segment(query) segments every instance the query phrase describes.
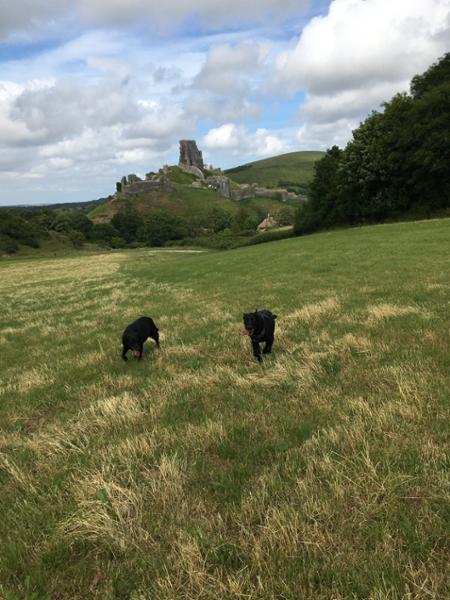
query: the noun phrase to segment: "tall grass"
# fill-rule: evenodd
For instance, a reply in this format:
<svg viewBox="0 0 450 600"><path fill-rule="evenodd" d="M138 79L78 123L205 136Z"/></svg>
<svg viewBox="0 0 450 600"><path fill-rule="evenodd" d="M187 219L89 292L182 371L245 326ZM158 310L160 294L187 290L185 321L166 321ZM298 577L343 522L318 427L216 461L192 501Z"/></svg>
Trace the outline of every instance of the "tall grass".
<svg viewBox="0 0 450 600"><path fill-rule="evenodd" d="M347 599L446 598L449 590L449 394L450 342L449 289L450 221L443 220L338 231L225 252L135 251L63 258L5 261L0 264L1 331L0 450L0 596L10 599L203 599L222 598ZM259 366L252 358L247 339L239 337L242 312L267 307L279 315L273 354ZM161 351L147 342L143 361L120 361L120 336L125 325L142 313L153 317L161 331Z"/></svg>

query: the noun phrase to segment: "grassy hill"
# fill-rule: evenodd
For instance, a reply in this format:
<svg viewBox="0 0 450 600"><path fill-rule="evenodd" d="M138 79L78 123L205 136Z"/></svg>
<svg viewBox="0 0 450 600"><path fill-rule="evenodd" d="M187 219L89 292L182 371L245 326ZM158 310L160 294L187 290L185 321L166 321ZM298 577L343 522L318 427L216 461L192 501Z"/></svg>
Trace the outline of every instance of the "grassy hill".
<svg viewBox="0 0 450 600"><path fill-rule="evenodd" d="M234 215L241 206L247 209L252 213L258 210L275 213L287 204L280 200L265 198L245 199L238 203L223 197L215 191L208 189L198 189L190 187L190 183L196 178L184 173L176 167L171 167L170 174L170 179L175 191L170 193L158 191L137 194L129 198L113 198L96 207L89 213L89 217L96 223L109 222L116 212L126 204L130 204L136 209L138 213L144 216L160 211L164 211L174 215L185 217L192 217L201 216L214 207L219 207Z"/></svg>
<svg viewBox="0 0 450 600"><path fill-rule="evenodd" d="M449 219L379 226L326 233L222 253L147 250L116 252L80 257L6 261L0 263L0 340L2 356L0 363L0 484L0 596L10 599L176 600L226 598L330 600L343 599L446 598L449 587L449 442L450 328L448 260L450 253ZM256 308L270 308L279 315L273 354L260 365L251 357L248 339L239 336L242 312ZM159 352L147 341L143 362L120 360L120 336L124 326L140 314L152 315L161 330L162 346Z"/></svg>
<svg viewBox="0 0 450 600"><path fill-rule="evenodd" d="M305 151L301 152L294 152L245 164L225 171L228 176L238 183L257 183L263 186L292 188L294 191L305 192L309 183L311 182L314 172L314 163L322 157L325 153L317 151Z"/></svg>
<svg viewBox="0 0 450 600"><path fill-rule="evenodd" d="M247 208L251 214L258 210L275 214L286 204L281 201L268 198L251 198L236 202L223 197L213 191L206 189L197 189L175 184L176 190L170 194L162 192L153 192L137 194L130 199L114 198L95 208L88 214L94 223L102 223L109 222L116 212L128 204L132 205L140 215L146 216L159 211L164 211L177 216L188 217L202 216L209 210L215 207L219 207L234 215L240 208Z"/></svg>

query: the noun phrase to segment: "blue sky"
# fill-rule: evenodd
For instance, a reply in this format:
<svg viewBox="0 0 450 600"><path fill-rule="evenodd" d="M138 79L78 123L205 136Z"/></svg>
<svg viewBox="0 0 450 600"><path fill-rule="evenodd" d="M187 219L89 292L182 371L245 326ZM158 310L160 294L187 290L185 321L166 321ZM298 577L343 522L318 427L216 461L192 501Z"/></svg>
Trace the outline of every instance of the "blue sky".
<svg viewBox="0 0 450 600"><path fill-rule="evenodd" d="M32 0L17 0L12 3L0 2L0 205L62 202L92 199L114 193L115 181L130 173L142 174L178 160L178 139L195 138L207 162L224 168L288 151L324 149L334 144L345 145L360 120L398 92L407 91L411 76L424 70L450 47L450 0L244 0L231 4L222 0L198 0L193 7L182 0Z"/></svg>

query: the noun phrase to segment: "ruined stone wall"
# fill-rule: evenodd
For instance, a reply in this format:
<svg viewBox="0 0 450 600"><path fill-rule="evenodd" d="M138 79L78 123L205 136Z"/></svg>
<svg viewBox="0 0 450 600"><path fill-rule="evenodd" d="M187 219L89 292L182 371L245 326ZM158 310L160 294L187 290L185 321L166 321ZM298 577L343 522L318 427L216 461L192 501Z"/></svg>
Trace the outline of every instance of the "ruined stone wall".
<svg viewBox="0 0 450 600"><path fill-rule="evenodd" d="M180 140L180 151L179 166L191 167L195 167L203 171L204 167L202 152L198 149L195 140Z"/></svg>
<svg viewBox="0 0 450 600"><path fill-rule="evenodd" d="M117 192L124 196L136 195L140 193L161 190L168 192L170 192L174 190L166 176L154 176L144 180L133 174L132 174L127 177L122 177L121 181L116 184ZM154 174L148 174L149 177Z"/></svg>
<svg viewBox="0 0 450 600"><path fill-rule="evenodd" d="M231 190L230 198L237 201L249 198L259 198L257 197L279 199L284 202L291 200L302 202L306 202L306 197L289 192L283 189L279 189L259 188L255 186L251 186L248 188L235 190Z"/></svg>

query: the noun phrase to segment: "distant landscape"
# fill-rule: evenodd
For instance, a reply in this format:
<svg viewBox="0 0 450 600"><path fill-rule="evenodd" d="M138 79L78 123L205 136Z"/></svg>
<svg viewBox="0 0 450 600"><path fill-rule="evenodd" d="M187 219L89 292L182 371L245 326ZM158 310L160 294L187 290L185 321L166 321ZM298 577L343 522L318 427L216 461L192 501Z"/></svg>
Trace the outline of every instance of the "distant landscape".
<svg viewBox="0 0 450 600"><path fill-rule="evenodd" d="M139 193L129 197L119 194L92 202L39 207L0 209L0 252L11 255L20 255L50 253L64 254L71 248L90 250L105 247L116 248L150 246L161 246L170 242L189 246L196 245L218 248L228 248L252 243L258 226L268 214L272 215L280 228L293 225L299 202L294 200L282 201L280 193L271 198L247 198L237 201L222 196L214 190L193 188L192 184L196 177L184 172L177 166L170 166L167 177L173 191L159 190ZM305 193L313 177L314 162L324 156L324 152L297 152L253 163L224 173L231 182L257 184L276 189L286 189L294 194ZM258 237L258 243L264 238Z"/></svg>
<svg viewBox="0 0 450 600"><path fill-rule="evenodd" d="M144 181L131 174L137 191L130 194L127 180L117 184L117 192L102 201L33 209L0 209L0 252L7 255L30 253L30 248L53 252L66 251L68 247L91 249L175 245L227 249L330 228L408 219L446 216L450 208L450 146L447 139L450 126L450 52L412 80L410 94L399 94L384 104L384 110L372 113L353 133L353 137L344 150L334 146L325 152L294 152L242 165L226 171L189 171L190 165L164 167ZM281 230L261 238L257 229L269 214L273 220L271 228Z"/></svg>

